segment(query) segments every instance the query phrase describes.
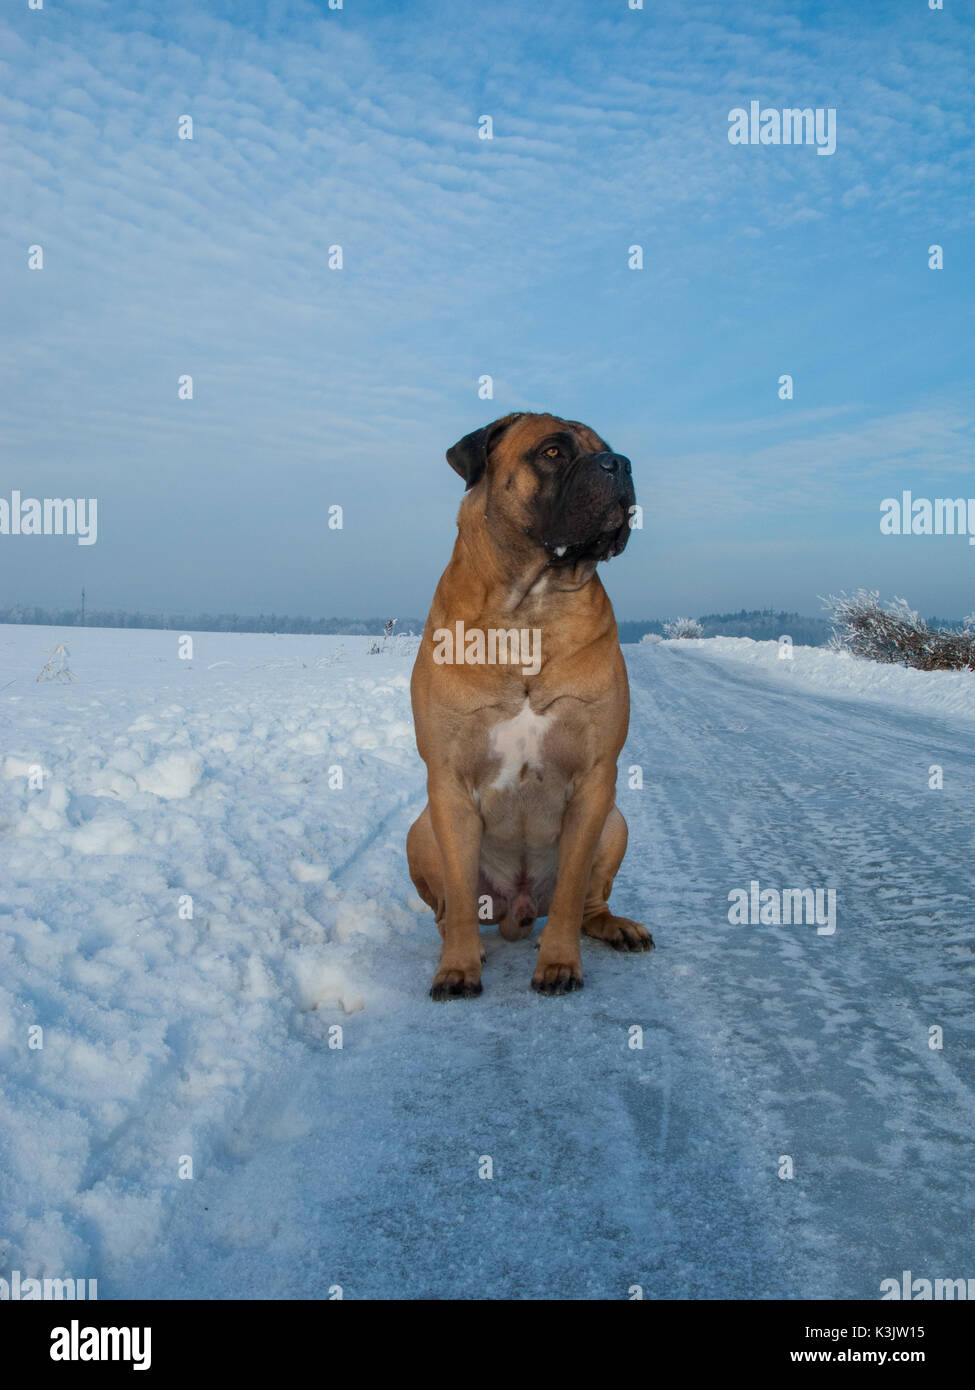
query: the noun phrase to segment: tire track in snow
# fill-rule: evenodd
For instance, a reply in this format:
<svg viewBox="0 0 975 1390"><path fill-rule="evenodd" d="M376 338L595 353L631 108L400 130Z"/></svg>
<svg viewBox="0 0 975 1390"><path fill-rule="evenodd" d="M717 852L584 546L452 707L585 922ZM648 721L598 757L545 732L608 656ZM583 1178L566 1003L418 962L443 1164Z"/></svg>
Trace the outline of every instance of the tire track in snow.
<svg viewBox="0 0 975 1390"><path fill-rule="evenodd" d="M948 814L950 803L971 794L975 740L940 721L764 685L692 653L670 648L631 660L635 691L631 744L649 760L679 756L682 772L668 781L661 878L672 883L678 874L709 885L707 926L678 902L683 928L672 944L694 964L682 997L695 1000L699 1033L712 1021L727 1048L726 1070L749 1124L773 1150L794 1154L805 1201L801 1240L810 1284L821 1291L826 1278L839 1296L872 1296L887 1273L928 1263L940 1273L963 1261L972 1201L962 1156L970 1150L975 1110L970 1087L971 1026L967 992L954 983L946 945L951 907L965 900L968 831ZM773 887L839 885L839 927L832 939L804 927L732 927L726 922L727 892L754 879ZM696 802L726 808L727 832L716 833L714 813L703 816L712 834L705 857L681 826L702 817ZM889 871L913 894L899 912L879 914L875 887ZM945 761L956 789L953 798L927 789L927 767ZM948 1055L927 1048L927 1024L947 1021ZM651 835L638 795L623 807ZM924 934L913 924L919 905L934 926ZM715 719L736 735L704 738ZM913 841L922 848L905 866L902 846ZM959 1162L939 1165L946 1148Z"/></svg>

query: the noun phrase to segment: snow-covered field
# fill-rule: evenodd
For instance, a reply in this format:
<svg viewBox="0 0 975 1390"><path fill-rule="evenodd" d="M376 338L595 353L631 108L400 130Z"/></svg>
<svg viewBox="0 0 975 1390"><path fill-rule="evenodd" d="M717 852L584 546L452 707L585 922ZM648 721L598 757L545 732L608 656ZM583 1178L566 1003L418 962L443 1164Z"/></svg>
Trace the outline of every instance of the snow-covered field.
<svg viewBox="0 0 975 1390"><path fill-rule="evenodd" d="M323 1297L340 1285L346 1297L626 1298L635 1284L649 1297L877 1297L885 1277L974 1277L972 804L975 787L975 677L891 671L804 648L780 663L774 644L728 639L626 647L634 704L618 795L632 834L613 905L653 927L657 952L631 958L585 943L586 990L554 1000L531 993L533 940L507 945L489 928L483 997L436 1006L426 997L440 941L407 876L403 839L425 793L410 720L408 643L370 656L367 639L195 634L193 660L180 660L176 632L0 627L0 1274L97 1277L100 1297ZM729 924L729 892L760 886L836 889L837 927ZM60 638L67 639L75 684L34 682ZM943 767L943 788L929 788L931 765Z"/></svg>

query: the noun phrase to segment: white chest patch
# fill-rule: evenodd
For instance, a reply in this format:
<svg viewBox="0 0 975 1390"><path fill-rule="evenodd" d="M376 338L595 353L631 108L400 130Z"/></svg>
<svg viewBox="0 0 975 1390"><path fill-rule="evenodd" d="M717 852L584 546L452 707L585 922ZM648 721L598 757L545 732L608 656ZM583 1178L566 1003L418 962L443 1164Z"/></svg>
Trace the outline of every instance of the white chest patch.
<svg viewBox="0 0 975 1390"><path fill-rule="evenodd" d="M536 714L531 708L527 695L524 705L517 715L510 719L495 725L490 732L489 750L492 756L501 759L501 766L492 788L499 791L516 784L524 767L541 768L541 747L550 723L550 716Z"/></svg>

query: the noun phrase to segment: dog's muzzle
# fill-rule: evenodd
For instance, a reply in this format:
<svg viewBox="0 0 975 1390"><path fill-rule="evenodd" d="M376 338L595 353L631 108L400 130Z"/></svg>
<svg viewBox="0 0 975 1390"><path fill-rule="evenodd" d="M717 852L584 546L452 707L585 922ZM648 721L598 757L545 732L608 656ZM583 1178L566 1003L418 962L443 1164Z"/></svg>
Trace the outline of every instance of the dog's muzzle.
<svg viewBox="0 0 975 1390"><path fill-rule="evenodd" d="M586 560L597 562L621 554L629 538L631 510L635 502L631 463L627 457L609 450L578 457L565 473L558 492L540 529L552 564L570 566Z"/></svg>

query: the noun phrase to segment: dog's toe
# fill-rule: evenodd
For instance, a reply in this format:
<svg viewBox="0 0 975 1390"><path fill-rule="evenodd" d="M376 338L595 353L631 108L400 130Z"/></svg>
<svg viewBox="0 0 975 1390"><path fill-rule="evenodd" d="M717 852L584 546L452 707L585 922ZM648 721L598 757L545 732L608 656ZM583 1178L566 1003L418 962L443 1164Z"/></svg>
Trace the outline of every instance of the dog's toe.
<svg viewBox="0 0 975 1390"><path fill-rule="evenodd" d="M583 988L584 982L581 967L576 963L555 963L544 965L540 962L532 978L532 988L537 992L547 995L560 995L569 993Z"/></svg>
<svg viewBox="0 0 975 1390"><path fill-rule="evenodd" d="M438 970L430 989L430 998L436 1001L443 1001L460 998L472 998L482 994L482 982L473 972L456 969Z"/></svg>
<svg viewBox="0 0 975 1390"><path fill-rule="evenodd" d="M618 951L632 953L649 951L654 948L653 938L648 930L641 924L626 918L618 917L606 912L583 921L582 932L590 938L603 941Z"/></svg>
<svg viewBox="0 0 975 1390"><path fill-rule="evenodd" d="M615 950L632 953L649 951L655 948L655 944L651 935L645 928L635 923L629 923L621 931L619 937L610 941Z"/></svg>

